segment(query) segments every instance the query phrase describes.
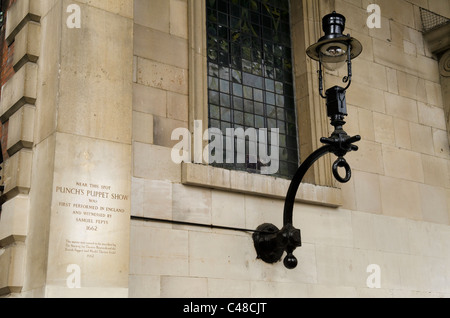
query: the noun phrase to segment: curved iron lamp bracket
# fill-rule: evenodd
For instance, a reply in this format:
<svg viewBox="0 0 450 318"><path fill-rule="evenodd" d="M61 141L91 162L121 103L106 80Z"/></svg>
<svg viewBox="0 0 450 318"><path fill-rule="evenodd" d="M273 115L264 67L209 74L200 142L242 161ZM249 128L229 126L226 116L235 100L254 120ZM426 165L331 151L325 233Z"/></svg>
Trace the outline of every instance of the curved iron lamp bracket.
<svg viewBox="0 0 450 318"><path fill-rule="evenodd" d="M293 226L293 210L296 194L303 178L311 166L321 157L329 153L335 154L338 158L333 165L333 174L338 181L342 183L348 182L351 178L351 169L344 157L349 151L357 151L358 147L352 143L362 140L359 135L351 137L341 128L345 123L339 115L339 119L332 119L336 129L329 138L321 138L321 142L325 144L310 155L300 166L294 176L290 184L285 201L283 219L283 227L280 231L275 225L266 223L259 226L253 236L254 246L257 253L257 257L268 263L275 263L281 260L284 250L287 254L283 261L286 268L291 269L295 268L298 262L292 251L301 246L301 232ZM343 178L339 173L338 168L345 168L345 175Z"/></svg>

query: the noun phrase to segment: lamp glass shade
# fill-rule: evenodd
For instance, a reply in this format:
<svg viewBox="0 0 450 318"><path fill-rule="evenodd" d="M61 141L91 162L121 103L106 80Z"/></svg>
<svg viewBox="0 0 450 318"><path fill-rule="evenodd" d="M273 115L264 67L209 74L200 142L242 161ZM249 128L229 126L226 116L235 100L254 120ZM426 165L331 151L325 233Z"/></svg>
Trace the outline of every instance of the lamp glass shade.
<svg viewBox="0 0 450 318"><path fill-rule="evenodd" d="M329 42L320 47L319 52L319 57L320 61L324 67L328 70L334 71L340 68L346 63L348 55L347 53L350 48L347 43L337 42Z"/></svg>

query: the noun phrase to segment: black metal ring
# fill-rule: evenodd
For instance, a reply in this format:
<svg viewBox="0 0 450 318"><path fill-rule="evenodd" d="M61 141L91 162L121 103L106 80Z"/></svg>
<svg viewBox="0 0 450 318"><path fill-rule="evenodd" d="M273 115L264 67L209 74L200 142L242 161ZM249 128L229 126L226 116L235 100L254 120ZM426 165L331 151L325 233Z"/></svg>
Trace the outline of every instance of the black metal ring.
<svg viewBox="0 0 450 318"><path fill-rule="evenodd" d="M332 167L334 177L341 183L347 183L351 178L351 169L349 165L345 159L341 157L334 162L333 169ZM343 178L339 175L338 168L341 167L345 168L346 173L345 178Z"/></svg>

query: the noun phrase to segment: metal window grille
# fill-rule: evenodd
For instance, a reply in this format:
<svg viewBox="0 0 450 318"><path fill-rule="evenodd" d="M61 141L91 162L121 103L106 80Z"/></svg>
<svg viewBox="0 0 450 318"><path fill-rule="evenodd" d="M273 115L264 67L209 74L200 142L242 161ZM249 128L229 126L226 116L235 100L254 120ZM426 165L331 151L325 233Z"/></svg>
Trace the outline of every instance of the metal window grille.
<svg viewBox="0 0 450 318"><path fill-rule="evenodd" d="M297 169L299 160L298 151L296 116L294 101L289 5L289 0L205 0L207 9L208 88L209 128L220 128L225 137L227 128L258 129L267 127L270 136L270 129L279 127L279 170L276 176L291 178ZM242 170L253 173L259 173L261 165L259 161L255 164L247 162L243 164L213 164L227 169ZM247 141L246 150L249 146Z"/></svg>
<svg viewBox="0 0 450 318"><path fill-rule="evenodd" d="M422 22L423 28L423 32L427 32L441 26L445 24L450 23L450 19L423 8L420 8L420 14Z"/></svg>

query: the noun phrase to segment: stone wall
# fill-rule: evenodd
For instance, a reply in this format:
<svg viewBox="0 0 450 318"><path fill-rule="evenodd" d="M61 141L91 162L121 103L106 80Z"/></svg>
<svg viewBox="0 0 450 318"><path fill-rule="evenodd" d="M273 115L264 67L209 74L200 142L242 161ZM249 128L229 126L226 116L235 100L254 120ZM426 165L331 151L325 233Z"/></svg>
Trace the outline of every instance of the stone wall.
<svg viewBox="0 0 450 318"><path fill-rule="evenodd" d="M347 155L354 172L351 182L341 186L323 187L318 184L304 185L295 207L294 224L302 230L303 246L295 251L300 264L295 270L286 270L282 264L268 265L256 259L251 233L132 219L130 246L130 297L380 297L449 296L450 292L450 227L450 154L437 59L429 50L421 32L420 6L450 17L448 1L379 1L359 0L307 1L293 3L293 23L301 26L303 31L295 31L296 43L296 80L316 96L316 64L305 58L304 47L315 42L320 34L320 17L334 10L346 16L348 33L360 40L364 47L363 54L354 61L354 79L347 98L349 110L347 129L349 134L361 134L360 151ZM205 48L192 39L205 30L201 25L200 4L182 0L135 0L134 38L133 141L132 216L252 229L265 222L282 225L284 183L269 177L257 177L195 165L177 165L171 161L171 147L177 142L169 140L172 130L179 127L193 127L191 121L203 118L196 113L202 98L202 77L188 77L200 70ZM365 10L370 3L380 4L382 29L369 29L366 24L369 13ZM381 272L381 288L368 288L368 266L378 264ZM346 70L327 74L326 84L337 83ZM314 124L322 124L320 116L310 114ZM314 137L320 134L308 126ZM303 99L313 104L315 97Z"/></svg>
<svg viewBox="0 0 450 318"><path fill-rule="evenodd" d="M445 110L448 105L448 82L440 77L438 59L421 33L420 6L450 18L450 6L447 0L291 0L294 69L301 161L320 145L319 138L330 133L324 102L318 96L317 64L306 57L305 50L321 36L321 17L335 10L347 17L347 32L361 41L365 50L353 63L354 79L347 95L349 114L346 132L361 135L360 150L347 155L354 178L344 186L336 183L331 176L332 155L318 161L297 193L293 224L302 230L302 247L294 251L300 263L295 270L286 270L282 263L269 265L256 258L251 232L264 222L282 226L283 199L289 185L288 180L214 168L205 164L175 164L171 158L174 128L187 128L193 133L194 121L203 119L203 130L207 127L205 16L204 0L123 0L105 1L15 0L8 12L4 31L14 74L3 80L0 113L6 140L2 177L4 188L0 225L0 296L23 297L398 297L450 297L450 151ZM381 7L381 29L369 29L367 6L374 3ZM346 71L342 70L325 74L326 87L340 82ZM69 6L79 8L80 27L71 27ZM105 208L104 216L85 216ZM378 275L380 286L373 286L373 275Z"/></svg>

